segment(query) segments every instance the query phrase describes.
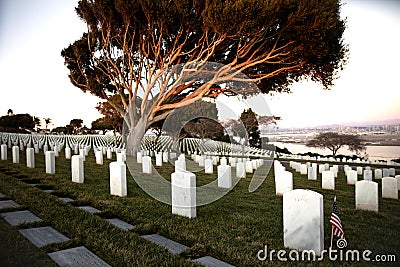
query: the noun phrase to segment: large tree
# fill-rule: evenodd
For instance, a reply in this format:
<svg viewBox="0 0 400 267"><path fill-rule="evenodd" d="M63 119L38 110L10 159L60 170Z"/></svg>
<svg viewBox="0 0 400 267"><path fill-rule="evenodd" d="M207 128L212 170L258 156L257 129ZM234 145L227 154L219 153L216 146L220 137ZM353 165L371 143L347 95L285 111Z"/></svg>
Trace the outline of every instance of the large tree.
<svg viewBox="0 0 400 267"><path fill-rule="evenodd" d="M324 148L329 149L334 157L335 157L339 149L345 146L347 146L350 151L359 152L365 149L365 145L363 144L363 140L356 135L349 134L345 134L334 132L324 132L317 135L312 139L308 141L306 145L310 147Z"/></svg>
<svg viewBox="0 0 400 267"><path fill-rule="evenodd" d="M253 112L251 108L250 108L246 110L244 110L241 114L240 119L242 122L246 130L248 139L248 142L250 146L260 148L261 146L261 137L259 128L259 124L255 113Z"/></svg>
<svg viewBox="0 0 400 267"><path fill-rule="evenodd" d="M13 115L8 114L8 115L0 117L0 131L10 132L21 133L31 132L34 131L35 124L34 117L28 114L11 114Z"/></svg>
<svg viewBox="0 0 400 267"><path fill-rule="evenodd" d="M222 125L217 121L207 118L197 118L188 122L184 125L182 130L189 136L187 137L198 138L203 140L208 139L217 140L221 140L224 135L224 129Z"/></svg>
<svg viewBox="0 0 400 267"><path fill-rule="evenodd" d="M114 106L117 106L120 110L124 110L121 98L117 95L109 97L109 101L99 102L96 107L96 108L103 117L96 120L92 122L91 130L112 130L115 137L117 132L122 134L123 122L123 117L120 113ZM109 104L112 102L114 104Z"/></svg>
<svg viewBox="0 0 400 267"><path fill-rule="evenodd" d="M48 128L48 127L52 122L51 118L44 118L46 130L47 132Z"/></svg>
<svg viewBox="0 0 400 267"><path fill-rule="evenodd" d="M75 134L79 132L81 129L83 125L83 120L81 119L72 119L69 124L73 129L73 133Z"/></svg>
<svg viewBox="0 0 400 267"><path fill-rule="evenodd" d="M140 146L141 138L151 125L163 120L176 108L191 104L205 97L213 98L221 94L238 94L232 86L232 82L255 82L262 92L277 91L288 91L290 84L304 78L309 78L320 83L327 88L331 86L338 70L342 69L347 57L347 48L342 39L345 23L340 17L340 0L289 0L285 1L255 0L238 0L234 1L212 0L80 0L76 10L78 15L87 25L87 32L79 39L62 51L65 63L70 72L69 76L72 83L81 89L107 100L113 95L118 94L123 104L123 109L115 107L123 117L128 128L127 145L128 153L133 154ZM219 68L211 67L205 62L216 62L221 64ZM135 100L139 97L143 100L139 103Z"/></svg>

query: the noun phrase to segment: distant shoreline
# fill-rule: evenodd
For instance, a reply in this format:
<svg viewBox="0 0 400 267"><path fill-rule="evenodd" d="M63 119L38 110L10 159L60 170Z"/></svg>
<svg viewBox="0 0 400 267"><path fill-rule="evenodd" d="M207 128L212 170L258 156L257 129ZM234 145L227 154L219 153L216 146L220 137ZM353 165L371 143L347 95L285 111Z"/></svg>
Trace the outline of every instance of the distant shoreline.
<svg viewBox="0 0 400 267"><path fill-rule="evenodd" d="M366 142L365 145L368 146L399 146L400 148L400 142L390 142L374 143ZM277 142L288 144L295 144L306 145L306 143L305 142L301 142L285 141L279 141Z"/></svg>
<svg viewBox="0 0 400 267"><path fill-rule="evenodd" d="M358 136L363 140L363 143L367 146L400 146L400 134L362 134ZM306 134L284 134L277 136L266 135L270 140L270 142L275 142L286 143L306 145L307 141L313 138L314 135Z"/></svg>

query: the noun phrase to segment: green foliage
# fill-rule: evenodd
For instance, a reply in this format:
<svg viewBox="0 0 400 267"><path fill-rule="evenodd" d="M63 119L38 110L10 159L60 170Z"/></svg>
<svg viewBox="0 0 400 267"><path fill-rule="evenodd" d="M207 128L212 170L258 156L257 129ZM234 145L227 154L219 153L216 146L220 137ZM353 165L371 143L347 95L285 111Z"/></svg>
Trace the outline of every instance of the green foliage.
<svg viewBox="0 0 400 267"><path fill-rule="evenodd" d="M79 132L80 132L81 129L83 125L81 124L83 124L83 120L81 119L72 119L69 124L72 128L73 129L73 133L75 134Z"/></svg>
<svg viewBox="0 0 400 267"><path fill-rule="evenodd" d="M244 110L241 115L240 118L245 128L247 135L248 141L250 146L254 147L261 148L261 138L260 134L258 121L256 115L252 110L251 107L250 109Z"/></svg>
<svg viewBox="0 0 400 267"><path fill-rule="evenodd" d="M274 91L288 91L291 83L307 78L322 84L326 88L331 87L335 78L346 62L348 50L342 39L345 23L340 17L340 0L273 0L238 0L234 1L218 0L203 1L169 0L80 0L76 9L78 15L87 26L88 31L61 52L69 72L69 79L77 87L110 102L110 96L120 95L124 109L117 109L121 116L129 115L126 121L127 151L128 155L134 155L144 134L151 125L159 125L174 109L185 106L204 98L214 98L221 94L231 95L242 94L249 96L260 92L247 83L255 83L263 93ZM224 68L209 67L211 62ZM241 83L239 93L234 84ZM141 103L137 103L137 96L142 96Z"/></svg>
<svg viewBox="0 0 400 267"><path fill-rule="evenodd" d="M161 128L165 133L170 134L177 134L181 131L185 124L191 121L194 123L198 122L198 118L209 118L212 120L217 120L218 111L214 102L204 101L199 101L190 105L179 108L175 110L164 120L152 125L151 128ZM191 124L188 129L194 126L194 124Z"/></svg>
<svg viewBox="0 0 400 267"><path fill-rule="evenodd" d="M334 132L323 132L325 133L320 133L312 139L308 141L306 145L310 147L326 148L332 151L333 156L336 156L337 151L343 146L347 146L350 151L359 152L365 149L365 145L364 145L362 140L359 136L350 134L345 134Z"/></svg>
<svg viewBox="0 0 400 267"><path fill-rule="evenodd" d="M8 115L0 117L0 131L9 132L14 132L19 133L26 132L30 132L34 130L35 124L34 118L31 115L27 114L11 114L13 115Z"/></svg>
<svg viewBox="0 0 400 267"><path fill-rule="evenodd" d="M224 136L224 129L222 125L216 121L208 118L199 118L190 121L183 126L183 130L185 133L186 137L198 138L203 140L206 139L211 139L215 141L220 141Z"/></svg>
<svg viewBox="0 0 400 267"><path fill-rule="evenodd" d="M96 108L104 117L98 119L92 122L91 130L100 130L104 131L107 130L111 130L115 133L117 132L122 133L123 122L124 118L123 118L118 110L124 110L124 108L121 99L118 95L116 95L109 98L109 101L105 102L99 102L96 107Z"/></svg>
<svg viewBox="0 0 400 267"><path fill-rule="evenodd" d="M225 36L224 40L217 48L212 56L211 61L227 64L238 58L239 62L245 62L253 52L261 54L275 46L278 47L285 46L279 59L258 63L244 72L250 76L255 77L261 73L272 73L286 65L301 62L298 68L281 72L259 82L259 86L264 93L273 90L281 91L288 90L289 83L307 76L327 87L331 86L337 70L342 68L347 56L347 48L342 39L345 23L340 17L340 4L338 0L319 1L315 0L263 1L253 0L225 1L221 0L205 1L169 1L165 0L93 1L81 0L76 10L80 18L88 25L89 35L85 33L81 38L61 52L70 73L70 77L73 84L85 91L89 89L94 95L103 96L103 91L114 94L120 85L102 73L108 64L97 68L98 62L92 58L91 51L104 51L108 48L102 42L102 31L109 31L113 38L112 47L124 52L120 55L113 55L115 63L123 64L119 70L129 70L129 65L122 57L130 56L133 63L141 54L153 60L166 54L176 43L183 44L181 56L168 59L175 62L168 62L171 66L187 60L194 55L192 49L202 41L211 41L214 36ZM254 46L249 47L249 53L237 58L236 52L239 47L251 42L255 36ZM158 42L164 43L160 55L150 48ZM129 44L130 55L125 54L124 45ZM207 33L208 39L202 40L203 33ZM181 32L190 33L188 39ZM155 64L163 64L164 60ZM159 65L157 69L163 68Z"/></svg>

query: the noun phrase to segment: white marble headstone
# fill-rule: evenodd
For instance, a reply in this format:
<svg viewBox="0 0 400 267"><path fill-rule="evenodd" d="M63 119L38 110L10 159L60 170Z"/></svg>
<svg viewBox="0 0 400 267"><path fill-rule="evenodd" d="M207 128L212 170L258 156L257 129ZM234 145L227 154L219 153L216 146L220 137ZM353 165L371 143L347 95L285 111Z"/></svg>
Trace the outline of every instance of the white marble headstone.
<svg viewBox="0 0 400 267"><path fill-rule="evenodd" d="M246 178L246 174L245 163L241 162L237 162L239 163L236 163L236 177L239 178Z"/></svg>
<svg viewBox="0 0 400 267"><path fill-rule="evenodd" d="M295 249L300 251L307 250L312 250L319 256L324 248L324 222L323 199L322 195L313 191L301 189L296 189L283 194L283 218L284 240L284 246L291 249Z"/></svg>
<svg viewBox="0 0 400 267"><path fill-rule="evenodd" d="M390 175L389 169L385 168L384 167L382 177L389 177Z"/></svg>
<svg viewBox="0 0 400 267"><path fill-rule="evenodd" d="M109 164L110 172L110 194L118 196L123 197L127 196L127 192L126 173L126 167L125 163L121 162L112 162Z"/></svg>
<svg viewBox="0 0 400 267"><path fill-rule="evenodd" d="M293 190L293 175L291 172L285 171L277 171L279 172L275 172L275 179L276 195L282 195L286 192Z"/></svg>
<svg viewBox="0 0 400 267"><path fill-rule="evenodd" d="M142 163L142 156L143 158L142 152L137 152L137 156L136 154L137 159L136 157L137 163Z"/></svg>
<svg viewBox="0 0 400 267"><path fill-rule="evenodd" d="M79 155L75 155L71 157L71 166L72 182L79 183L84 183L84 168L83 157Z"/></svg>
<svg viewBox="0 0 400 267"><path fill-rule="evenodd" d="M375 179L382 179L382 170L380 169L375 169L374 173L375 175Z"/></svg>
<svg viewBox="0 0 400 267"><path fill-rule="evenodd" d="M175 172L180 171L186 171L186 162L185 158L181 159L183 158L177 158L179 159L175 161Z"/></svg>
<svg viewBox="0 0 400 267"><path fill-rule="evenodd" d="M1 150L1 160L7 160L7 145L3 144L0 146Z"/></svg>
<svg viewBox="0 0 400 267"><path fill-rule="evenodd" d="M160 152L155 154L156 162L156 166L157 166L161 167L163 163L163 154Z"/></svg>
<svg viewBox="0 0 400 267"><path fill-rule="evenodd" d="M196 177L193 173L185 171L179 171L171 174L171 180L172 202L172 214L180 215L181 216L191 218L196 218Z"/></svg>
<svg viewBox="0 0 400 267"><path fill-rule="evenodd" d="M347 173L347 184L352 185L356 184L357 180L358 180L357 175L358 177L357 171L353 170L348 170Z"/></svg>
<svg viewBox="0 0 400 267"><path fill-rule="evenodd" d="M363 172L363 179L365 180L372 181L372 170L368 170L366 168Z"/></svg>
<svg viewBox="0 0 400 267"><path fill-rule="evenodd" d="M213 174L213 163L212 159L205 159L204 164L205 169L205 173L209 174Z"/></svg>
<svg viewBox="0 0 400 267"><path fill-rule="evenodd" d="M218 187L225 188L231 188L232 186L232 179L231 170L231 166L227 165L221 165L217 167L218 177Z"/></svg>
<svg viewBox="0 0 400 267"><path fill-rule="evenodd" d="M101 150L95 152L96 164L103 165L103 154Z"/></svg>
<svg viewBox="0 0 400 267"><path fill-rule="evenodd" d="M46 173L50 174L54 174L55 172L55 155L54 151L46 151L45 154L45 159Z"/></svg>
<svg viewBox="0 0 400 267"><path fill-rule="evenodd" d="M19 152L20 150L18 146L13 146L12 149L12 157L13 163L19 163Z"/></svg>
<svg viewBox="0 0 400 267"><path fill-rule="evenodd" d="M396 174L395 179L397 179L397 188L399 192L400 189L400 175L397 175Z"/></svg>
<svg viewBox="0 0 400 267"><path fill-rule="evenodd" d="M67 159L71 159L71 152L72 152L70 147L66 146L68 147L65 147L65 158Z"/></svg>
<svg viewBox="0 0 400 267"><path fill-rule="evenodd" d="M314 166L310 166L312 167L308 167L308 180L317 180L317 173L315 169L314 170Z"/></svg>
<svg viewBox="0 0 400 267"><path fill-rule="evenodd" d="M300 174L305 175L307 175L307 165L305 164L301 164L300 167Z"/></svg>
<svg viewBox="0 0 400 267"><path fill-rule="evenodd" d="M142 172L147 174L151 174L152 172L152 168L151 157L149 156L145 156L143 157L142 158Z"/></svg>
<svg viewBox="0 0 400 267"><path fill-rule="evenodd" d="M111 148L107 148L106 153L106 155L107 159L112 159L112 149Z"/></svg>
<svg viewBox="0 0 400 267"><path fill-rule="evenodd" d="M322 189L335 190L335 182L334 173L331 171L323 171L322 174Z"/></svg>
<svg viewBox="0 0 400 267"><path fill-rule="evenodd" d="M246 161L245 166L246 173L253 173L253 166L251 161Z"/></svg>
<svg viewBox="0 0 400 267"><path fill-rule="evenodd" d="M222 157L220 160L220 164L223 165L227 165L227 161L226 157Z"/></svg>
<svg viewBox="0 0 400 267"><path fill-rule="evenodd" d="M371 181L361 180L363 181L358 181L355 185L355 195L356 209L365 210L369 210L378 212L378 183Z"/></svg>
<svg viewBox="0 0 400 267"><path fill-rule="evenodd" d="M35 160L34 155L35 157L34 148L27 148L26 151L26 155L27 167L30 168L35 168Z"/></svg>
<svg viewBox="0 0 400 267"><path fill-rule="evenodd" d="M164 151L162 154L163 162L166 163L167 163L169 158L168 155L169 155L167 151Z"/></svg>
<svg viewBox="0 0 400 267"><path fill-rule="evenodd" d="M397 183L397 179L392 177L385 177L383 178L382 179L382 198L385 198L398 199L398 192Z"/></svg>

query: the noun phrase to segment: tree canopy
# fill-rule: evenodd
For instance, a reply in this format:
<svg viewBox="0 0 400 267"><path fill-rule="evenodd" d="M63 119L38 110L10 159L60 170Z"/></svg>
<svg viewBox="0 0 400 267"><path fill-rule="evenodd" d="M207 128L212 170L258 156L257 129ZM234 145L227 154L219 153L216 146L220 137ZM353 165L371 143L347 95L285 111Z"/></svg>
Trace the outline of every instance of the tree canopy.
<svg viewBox="0 0 400 267"><path fill-rule="evenodd" d="M5 116L0 117L0 131L9 132L23 133L24 132L30 132L34 131L35 126L35 122L34 117L28 114L11 114L8 112L9 114Z"/></svg>
<svg viewBox="0 0 400 267"><path fill-rule="evenodd" d="M230 120L225 123L225 127L236 136L240 138L240 143L244 143L254 147L261 148L261 143L262 141L259 128L259 122L265 125L276 123L275 120L279 120L279 117L271 116L258 116L253 112L251 108L250 108L243 111L240 116L238 120Z"/></svg>
<svg viewBox="0 0 400 267"><path fill-rule="evenodd" d="M253 147L261 148L261 139L258 121L255 113L253 112L251 108L250 109L244 110L241 114L240 119L243 123L244 126L247 133L249 145Z"/></svg>
<svg viewBox="0 0 400 267"><path fill-rule="evenodd" d="M75 134L79 132L83 125L83 120L81 119L72 119L69 124L73 129L73 133L75 133Z"/></svg>
<svg viewBox="0 0 400 267"><path fill-rule="evenodd" d="M109 101L105 101L97 103L96 109L104 116L92 122L91 130L101 130L103 131L112 130L115 136L117 132L122 134L123 122L123 117L118 110L124 110L124 108L121 99L118 95L114 95L109 98ZM118 106L118 109L114 108Z"/></svg>
<svg viewBox="0 0 400 267"><path fill-rule="evenodd" d="M334 132L324 132L317 135L312 139L308 141L306 145L310 147L324 148L329 149L335 157L339 149L345 146L347 146L350 151L359 152L365 149L365 145L364 145L362 140L359 136L350 134L345 134Z"/></svg>
<svg viewBox="0 0 400 267"><path fill-rule="evenodd" d="M342 69L347 57L347 48L342 39L345 23L340 17L340 0L285 0L238 0L234 1L214 0L81 0L76 9L78 16L87 24L88 32L62 51L71 82L79 88L107 100L113 95L118 94L124 107L113 106L124 116L134 148L139 146L137 141L151 125L165 119L175 108L189 105L205 97L213 98L221 94L237 94L229 84L233 82L254 82L263 93L274 91L288 91L290 83L306 78L319 82L326 88L331 87L338 70ZM220 68L206 67L206 62L215 62L220 64ZM142 99L141 103L136 102L137 96Z"/></svg>

